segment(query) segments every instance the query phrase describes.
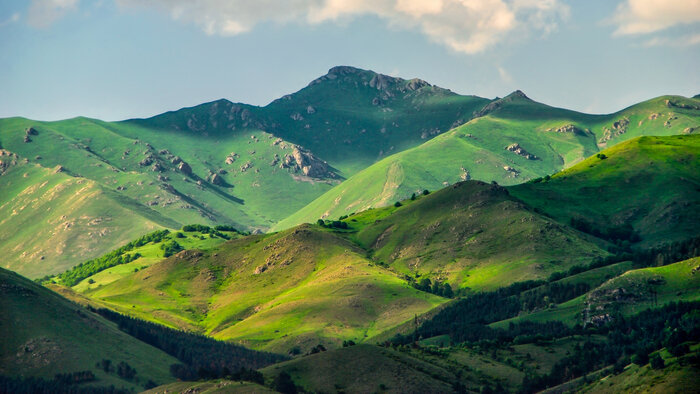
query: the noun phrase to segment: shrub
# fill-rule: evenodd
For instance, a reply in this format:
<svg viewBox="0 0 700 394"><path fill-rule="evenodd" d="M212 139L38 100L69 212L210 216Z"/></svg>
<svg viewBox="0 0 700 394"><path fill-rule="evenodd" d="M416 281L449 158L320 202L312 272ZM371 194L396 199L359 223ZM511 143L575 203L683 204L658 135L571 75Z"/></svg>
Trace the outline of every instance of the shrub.
<svg viewBox="0 0 700 394"><path fill-rule="evenodd" d="M394 203L394 207L398 207L397 208L402 206L401 202L397 201Z"/></svg>

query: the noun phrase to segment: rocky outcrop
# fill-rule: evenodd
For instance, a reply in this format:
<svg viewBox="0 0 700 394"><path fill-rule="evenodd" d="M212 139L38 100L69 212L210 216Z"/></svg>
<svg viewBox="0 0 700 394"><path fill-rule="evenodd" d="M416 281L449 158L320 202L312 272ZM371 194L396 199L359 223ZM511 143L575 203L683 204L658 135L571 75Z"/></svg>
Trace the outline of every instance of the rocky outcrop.
<svg viewBox="0 0 700 394"><path fill-rule="evenodd" d="M630 122L628 118L624 118L614 122L610 127L603 127L603 136L600 138L599 143L605 143L610 140L627 132L628 127Z"/></svg>
<svg viewBox="0 0 700 394"><path fill-rule="evenodd" d="M219 186L224 186L227 184L226 183L222 176L217 173L212 173L209 177L208 181L213 184Z"/></svg>
<svg viewBox="0 0 700 394"><path fill-rule="evenodd" d="M579 135L583 135L587 132L583 130L576 126L572 124L567 124L557 128L549 128L544 131L550 132L563 133L569 133Z"/></svg>
<svg viewBox="0 0 700 394"><path fill-rule="evenodd" d="M513 144L508 145L505 149L525 158L529 160L537 160L536 156L528 152L517 143L513 143Z"/></svg>
<svg viewBox="0 0 700 394"><path fill-rule="evenodd" d="M328 163L316 157L309 151L295 145L292 148L292 153L285 155L280 164L280 168L288 169L294 172L300 173L308 177L320 179L335 179L339 177L328 164Z"/></svg>
<svg viewBox="0 0 700 394"><path fill-rule="evenodd" d="M38 131L32 127L29 127L25 129L25 133L27 136L32 135L36 136L37 134L38 136Z"/></svg>
<svg viewBox="0 0 700 394"><path fill-rule="evenodd" d="M12 166L17 165L17 161L18 157L17 155L9 151L0 148L0 175L2 175Z"/></svg>
<svg viewBox="0 0 700 394"><path fill-rule="evenodd" d="M225 162L225 163L230 165L234 163L238 157L240 157L237 153L233 152L232 152L226 157Z"/></svg>
<svg viewBox="0 0 700 394"><path fill-rule="evenodd" d="M192 169L189 164L181 160L180 161L178 167L177 166L178 171L179 171L186 175L191 176L193 173Z"/></svg>

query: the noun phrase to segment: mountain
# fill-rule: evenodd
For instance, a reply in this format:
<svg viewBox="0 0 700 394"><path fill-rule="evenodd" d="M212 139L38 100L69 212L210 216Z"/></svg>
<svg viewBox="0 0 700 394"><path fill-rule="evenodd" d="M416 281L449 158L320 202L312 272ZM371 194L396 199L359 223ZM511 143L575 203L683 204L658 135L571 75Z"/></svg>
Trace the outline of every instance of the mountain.
<svg viewBox="0 0 700 394"><path fill-rule="evenodd" d="M418 80L408 81L350 67L338 67L300 91L263 107L258 107L221 100L144 119L111 122L82 118L53 122L43 122L20 118L0 119L0 145L3 149L0 183L0 208L8 213L0 226L0 250L7 258L2 266L33 277L57 273L71 267L75 261L99 256L140 234L160 228L176 229L188 223L228 224L244 230L265 230L357 171L389 153L415 145L467 120L490 100L469 96L461 96ZM55 215L40 226L28 206L39 206ZM66 182L80 185L81 198L66 199L77 194L66 191ZM42 237L31 237L35 230L40 230Z"/></svg>
<svg viewBox="0 0 700 394"><path fill-rule="evenodd" d="M607 147L643 135L695 134L700 126L700 101L676 96L666 96L640 103L611 115L589 115L552 107L532 101L519 91L502 99L496 100L484 107L473 120L418 146L390 156L364 169L322 195L305 207L274 226L271 230L280 230L299 223L315 221L319 218L334 218L374 207L385 206L426 189L433 190L467 179L497 182L502 185L514 185L536 178L552 174L575 164Z"/></svg>
<svg viewBox="0 0 700 394"><path fill-rule="evenodd" d="M55 293L14 273L0 268L0 309L3 317L0 322L3 337L0 343L0 376L53 379L55 375L89 371L93 376L88 385L105 386L141 390L149 380L159 384L171 382L175 379L169 373L170 365L179 362L175 358L120 331L116 325L89 311L72 303ZM131 379L120 377L115 369L122 361L136 370L136 377ZM100 367L102 360L111 360L111 372L105 372L105 368Z"/></svg>

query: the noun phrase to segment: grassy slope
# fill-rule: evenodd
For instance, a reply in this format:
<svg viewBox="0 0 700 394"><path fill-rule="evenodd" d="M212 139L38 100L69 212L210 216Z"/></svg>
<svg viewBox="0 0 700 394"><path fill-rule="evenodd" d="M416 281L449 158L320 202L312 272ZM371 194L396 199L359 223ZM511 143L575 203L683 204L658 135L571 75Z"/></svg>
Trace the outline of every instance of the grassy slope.
<svg viewBox="0 0 700 394"><path fill-rule="evenodd" d="M462 180L466 171L473 180L496 181L503 186L517 184L526 180L551 174L569 167L596 153L602 148L642 135L669 135L696 132L700 126L700 111L667 106L666 100L698 106L698 101L675 96L664 96L638 104L614 114L593 116L543 105L514 93L503 100L503 104L483 117L475 119L414 148L392 155L363 170L321 196L302 209L274 226L273 230L283 229L299 223L313 221L320 217L332 218L369 208L387 205L427 188L431 190ZM529 160L503 148L516 142L528 152L537 156L538 160ZM629 121L624 133L615 135L603 143L606 129L616 133L613 124L621 120ZM552 131L567 125L574 125L579 131L562 133ZM506 166L514 168L519 174L504 170ZM654 120L649 118L658 115Z"/></svg>
<svg viewBox="0 0 700 394"><path fill-rule="evenodd" d="M395 351L370 345L358 345L321 353L281 363L262 369L263 375L270 380L283 371L288 373L297 385L310 392L336 392L341 390L345 392L387 392L400 393L453 392L450 383L454 378L452 370L431 364Z"/></svg>
<svg viewBox="0 0 700 394"><path fill-rule="evenodd" d="M564 223L569 223L572 217L585 219L600 228L630 224L642 238L642 245L649 246L698 236L700 219L700 136L643 137L626 142L604 151L608 159L602 160L594 156L556 175L548 182L522 184L509 189L513 195Z"/></svg>
<svg viewBox="0 0 700 394"><path fill-rule="evenodd" d="M215 237L195 231L196 232L182 232L183 239L175 236L176 233L171 233L158 243L150 243L140 247L135 248L127 253L133 255L137 253L142 256L126 264L122 264L108 268L84 279L72 287L76 292L83 292L101 287L120 279L140 270L150 266L164 259L164 250L160 247L165 243L174 241L181 245L183 249L196 249L205 250L213 248L225 241L223 238ZM222 232L230 237L236 238L241 235L233 232ZM56 283L59 281L55 278L51 280Z"/></svg>
<svg viewBox="0 0 700 394"><path fill-rule="evenodd" d="M664 349L659 353L665 362L665 368L660 370L653 370L650 365L640 366L633 364L628 365L620 375L608 375L592 383L585 385L577 390L586 393L636 393L640 392L653 393L689 393L698 392L697 382L700 378L700 369L690 361L691 356L697 357L697 345L695 345L695 354L681 357L674 357Z"/></svg>
<svg viewBox="0 0 700 394"><path fill-rule="evenodd" d="M143 384L150 379L160 384L173 381L167 368L178 361L162 352L119 331L115 325L66 300L62 297L14 273L0 269L0 308L3 316L0 322L3 338L0 342L0 374L8 376L34 376L52 379L55 374L91 370L97 378L96 385L101 385L141 389ZM102 359L110 359L114 366L123 360L137 370L137 381L124 381L114 373L106 373L94 365Z"/></svg>
<svg viewBox="0 0 700 394"><path fill-rule="evenodd" d="M144 207L142 211L122 204L96 182L83 178L77 178L29 163L24 163L21 158L12 158L18 163L9 167L0 177L3 183L0 195L0 253L3 257L2 266L31 277L37 277L63 271L81 261L106 253L114 247L114 243L125 243L145 233L169 224L165 219L161 221L157 214ZM0 160L10 157L4 155Z"/></svg>
<svg viewBox="0 0 700 394"><path fill-rule="evenodd" d="M372 210L349 217L346 221L360 230L350 237L372 252L373 260L388 263L398 271L412 276L416 274L449 281L453 286L477 289L492 289L519 281L547 277L551 272L564 270L571 265L589 261L608 254L593 239L536 213L508 195L504 188L474 181L457 184L413 201L398 209L394 207ZM383 216L387 210L393 213Z"/></svg>
<svg viewBox="0 0 700 394"><path fill-rule="evenodd" d="M597 269L597 273L606 272L605 277L618 271L613 277L601 283L602 276L585 273L561 280L571 283L582 282L596 285L588 293L558 305L554 308L527 313L514 318L491 324L492 327L506 328L510 322L531 321L543 322L554 320L558 320L570 325L587 321L597 316L608 314L621 313L625 315L632 315L645 309L675 301L696 301L700 299L700 277L692 271L700 265L700 257L660 267L645 268L620 272L620 267L611 266ZM657 296L655 304L651 290L656 290ZM629 263L620 263L628 267Z"/></svg>
<svg viewBox="0 0 700 394"><path fill-rule="evenodd" d="M406 321L442 303L444 299L413 289L393 273L370 263L362 250L332 233L317 227L304 226L273 235L247 237L229 242L207 252L190 251L182 253L111 283L83 292L89 297L111 308L168 325L200 331L219 339L233 339L252 347L287 352L295 345L307 350L320 342L333 346L345 339L360 341Z"/></svg>
<svg viewBox="0 0 700 394"><path fill-rule="evenodd" d="M255 383L247 382L232 381L223 379L195 382L186 382L180 381L160 386L143 392L142 394L147 394L182 393L215 394L229 393L242 394L277 393L277 392L264 386L259 385Z"/></svg>

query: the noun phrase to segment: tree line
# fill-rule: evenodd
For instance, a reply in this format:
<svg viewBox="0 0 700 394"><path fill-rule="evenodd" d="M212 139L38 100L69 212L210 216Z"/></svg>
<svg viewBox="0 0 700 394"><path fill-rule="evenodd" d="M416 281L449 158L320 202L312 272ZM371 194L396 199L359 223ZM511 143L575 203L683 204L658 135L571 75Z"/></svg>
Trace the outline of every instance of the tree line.
<svg viewBox="0 0 700 394"><path fill-rule="evenodd" d="M287 357L277 354L257 351L227 342L216 340L205 336L172 329L158 324L131 317L106 309L89 309L116 323L119 329L140 340L160 349L184 363L171 365L170 371L177 378L183 380L211 379L228 377L240 380L259 381L261 377L256 369L288 359Z"/></svg>

